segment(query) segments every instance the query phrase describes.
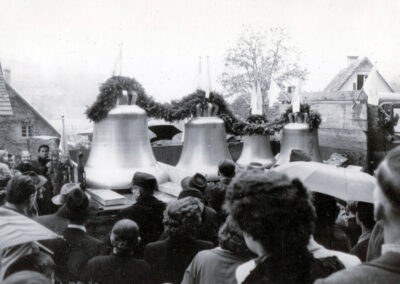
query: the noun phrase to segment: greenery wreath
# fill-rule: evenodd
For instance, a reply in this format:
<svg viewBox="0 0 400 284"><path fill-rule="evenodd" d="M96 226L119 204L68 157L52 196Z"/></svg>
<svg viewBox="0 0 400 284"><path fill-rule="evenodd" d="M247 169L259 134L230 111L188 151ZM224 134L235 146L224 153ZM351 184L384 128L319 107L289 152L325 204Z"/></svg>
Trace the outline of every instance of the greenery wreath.
<svg viewBox="0 0 400 284"><path fill-rule="evenodd" d="M322 121L319 112L311 110L309 105L307 104L301 104L300 107L300 112L303 113L307 113L308 115L308 119L307 123L309 124L310 131L313 131L314 129L318 129ZM281 121L283 124L289 121L289 114L292 113L292 106L291 106L287 108L287 110L282 114L282 118Z"/></svg>
<svg viewBox="0 0 400 284"><path fill-rule="evenodd" d="M208 103L218 106L218 117L224 120L227 133L235 135L270 135L279 130L283 127L288 118L288 115L291 111L291 106L280 119L270 122L263 116L259 115L252 115L245 121L239 120L232 112L222 95L212 92L209 98L206 98L205 91L199 90L186 96L179 100L174 100L169 103L158 103L152 97L148 96L140 83L133 78L118 76L113 76L100 86L100 91L95 102L86 111L87 117L94 122L98 122L105 118L110 110L116 105L118 96L122 96L122 91L125 90L129 93L135 92L137 96L136 104L147 112L147 115L154 118L163 119L170 122L181 120L195 116L199 107L205 109ZM310 128L314 129L318 127L321 121L319 113L310 110L309 105L301 105L301 111L309 113L309 120Z"/></svg>

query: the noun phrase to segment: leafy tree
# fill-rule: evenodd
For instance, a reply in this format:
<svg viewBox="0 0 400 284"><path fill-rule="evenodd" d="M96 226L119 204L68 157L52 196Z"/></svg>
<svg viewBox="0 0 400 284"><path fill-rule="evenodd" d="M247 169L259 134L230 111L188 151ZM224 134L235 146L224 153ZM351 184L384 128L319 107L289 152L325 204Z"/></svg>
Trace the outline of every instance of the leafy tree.
<svg viewBox="0 0 400 284"><path fill-rule="evenodd" d="M225 60L225 72L222 73L221 82L225 90L225 95L228 97L242 95L246 96L250 98L252 90L256 86L257 82L261 88L261 92L263 97L264 106L268 106L268 99L267 95L272 77L282 89L291 80L295 78L305 79L307 73L306 69L299 65L299 53L296 48L290 45L290 40L287 33L284 29L280 28L269 29L261 32L250 28L245 28L241 34L236 45L228 50Z"/></svg>
<svg viewBox="0 0 400 284"><path fill-rule="evenodd" d="M241 94L242 95L238 95L230 105L231 108L234 114L238 116L240 119L245 120L247 119L250 113L250 99L248 96Z"/></svg>

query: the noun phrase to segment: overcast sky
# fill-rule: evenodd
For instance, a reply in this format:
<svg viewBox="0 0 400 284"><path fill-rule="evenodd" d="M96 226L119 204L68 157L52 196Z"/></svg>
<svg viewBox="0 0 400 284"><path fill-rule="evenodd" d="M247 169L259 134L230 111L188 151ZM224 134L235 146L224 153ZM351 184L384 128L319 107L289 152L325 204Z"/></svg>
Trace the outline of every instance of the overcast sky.
<svg viewBox="0 0 400 284"><path fill-rule="evenodd" d="M294 44L302 54L302 64L309 69L309 77L303 89L317 91L323 89L334 75L346 65L346 55L368 56L373 62L378 62L378 68L387 80L400 82L400 0L282 0L273 1L241 0L181 0L154 0L66 1L52 0L44 1L0 0L0 58L3 68L7 67L12 70L12 80L17 88L23 88L23 94L27 97L44 89L52 90L55 94L83 98L89 103L95 99L99 84L112 75L119 52L119 45L123 43L122 75L135 77L145 88L150 95L161 101L179 98L193 91L199 56L209 55L214 86L218 89L217 78L223 70L223 60L228 48L233 45L244 25L251 25L259 29L281 26L287 29Z"/></svg>

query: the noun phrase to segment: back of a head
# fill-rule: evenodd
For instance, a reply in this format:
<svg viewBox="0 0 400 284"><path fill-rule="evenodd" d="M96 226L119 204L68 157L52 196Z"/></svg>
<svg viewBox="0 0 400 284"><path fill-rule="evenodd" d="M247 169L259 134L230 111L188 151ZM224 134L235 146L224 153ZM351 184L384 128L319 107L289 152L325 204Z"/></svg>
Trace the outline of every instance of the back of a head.
<svg viewBox="0 0 400 284"><path fill-rule="evenodd" d="M136 185L141 187L143 191L142 190L142 194L148 195L152 195L158 188L158 185L157 180L155 176L148 173L142 172L136 172L133 177L132 180L132 185Z"/></svg>
<svg viewBox="0 0 400 284"><path fill-rule="evenodd" d="M138 225L134 221L127 219L122 219L115 224L112 229L111 236L111 243L114 248L117 248L117 254L123 255L130 254L138 246L139 240L139 229Z"/></svg>
<svg viewBox="0 0 400 284"><path fill-rule="evenodd" d="M30 196L36 192L36 188L33 181L30 177L22 175L21 175L13 177L8 183L7 186L6 200L10 203L19 205L24 203L29 200Z"/></svg>
<svg viewBox="0 0 400 284"><path fill-rule="evenodd" d="M246 244L244 239L242 230L238 226L229 215L224 224L222 224L219 230L218 237L220 247L233 253L237 256L242 257L248 257L252 255Z"/></svg>
<svg viewBox="0 0 400 284"><path fill-rule="evenodd" d="M201 203L198 198L189 197L170 202L164 212L164 218L163 222L167 236L172 240L187 239L192 239L196 237L197 230L200 225L201 221Z"/></svg>
<svg viewBox="0 0 400 284"><path fill-rule="evenodd" d="M21 271L11 275L5 279L2 283L5 284L52 284L51 280L42 274L38 273L39 272L24 270L26 271Z"/></svg>
<svg viewBox="0 0 400 284"><path fill-rule="evenodd" d="M220 174L224 177L228 178L232 178L235 176L235 172L236 168L235 164L232 160L226 159L219 163L218 167Z"/></svg>
<svg viewBox="0 0 400 284"><path fill-rule="evenodd" d="M340 210L334 197L324 194L316 192L315 191L312 195L313 202L315 209L317 217L317 229L323 229L334 225Z"/></svg>
<svg viewBox="0 0 400 284"><path fill-rule="evenodd" d="M298 179L291 180L284 174L272 170L264 173L256 170L248 170L236 176L231 183L227 192L227 207L230 214L241 229L262 247L269 256L257 264L257 271L261 272L263 283L306 283L311 282L312 256L307 247L311 235L313 231L315 219L315 212L306 189ZM255 274L251 273L247 279L256 283Z"/></svg>
<svg viewBox="0 0 400 284"><path fill-rule="evenodd" d="M51 278L54 272L55 268L55 264L52 258L48 254L41 252L34 253L23 256L18 259L8 267L4 275L5 278L15 273L26 270L33 271L40 273L44 275L49 278Z"/></svg>
<svg viewBox="0 0 400 284"><path fill-rule="evenodd" d="M75 188L67 195L66 202L65 201L67 212L67 218L71 221L69 222L78 223L82 223L86 221L89 217L90 213L89 206L89 200L86 194L79 188Z"/></svg>
<svg viewBox="0 0 400 284"><path fill-rule="evenodd" d="M394 149L390 151L382 162L379 166L376 177L380 189L384 195L390 202L393 208L400 211L400 145Z"/></svg>
<svg viewBox="0 0 400 284"><path fill-rule="evenodd" d="M234 178L227 191L227 206L230 213L241 229L262 243L265 249L270 252L277 250L275 249L283 250L285 245L290 246L294 245L307 246L311 234L313 230L315 218L315 213L310 201L307 191L299 180L296 179L292 181L284 174L273 171L264 172L247 170Z"/></svg>
<svg viewBox="0 0 400 284"><path fill-rule="evenodd" d="M374 213L374 206L372 203L362 202L357 202L357 210L356 215L359 220L367 229L372 230L375 224Z"/></svg>

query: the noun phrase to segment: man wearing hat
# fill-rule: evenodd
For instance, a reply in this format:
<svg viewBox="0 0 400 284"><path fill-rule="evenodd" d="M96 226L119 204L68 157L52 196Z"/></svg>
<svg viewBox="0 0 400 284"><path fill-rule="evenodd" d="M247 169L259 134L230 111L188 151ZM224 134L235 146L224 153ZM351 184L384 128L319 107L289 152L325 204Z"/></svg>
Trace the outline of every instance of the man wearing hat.
<svg viewBox="0 0 400 284"><path fill-rule="evenodd" d="M120 219L126 218L132 220L138 224L141 232L141 242L140 242L137 254L142 255L146 244L152 242L157 241L163 231L163 213L166 207L166 204L154 197L154 193L158 188L157 180L153 175L142 172L136 172L133 177L132 184L132 188L139 190L139 196L137 199L136 203L122 210L119 215Z"/></svg>
<svg viewBox="0 0 400 284"><path fill-rule="evenodd" d="M218 216L215 210L205 205L203 193L197 188L200 183L204 189L207 187L207 182L205 177L201 174L197 174L192 177L188 177L184 178L181 182L182 190L179 195L177 199L181 199L189 196L197 198L202 202L202 221L200 227L198 231L198 238L201 240L209 241L217 245L218 243L218 231L219 227L218 220ZM197 180L194 183L193 180Z"/></svg>
<svg viewBox="0 0 400 284"><path fill-rule="evenodd" d="M69 223L67 216L67 209L65 203L68 195L73 189L80 188L79 184L73 183L68 183L63 185L59 194L51 198L51 200L54 205L59 207L57 211L53 214L38 216L34 220L43 225L53 231L59 234L64 231Z"/></svg>
<svg viewBox="0 0 400 284"><path fill-rule="evenodd" d="M91 213L89 199L85 193L79 187L75 187L67 194L65 204L66 216L69 221L66 229L61 234L65 240L56 240L50 248L55 253L53 258L58 268L58 274L60 278L66 281L82 281L83 271L88 261L92 258L103 253L104 249L102 242L90 236L86 231L85 224L89 218Z"/></svg>

